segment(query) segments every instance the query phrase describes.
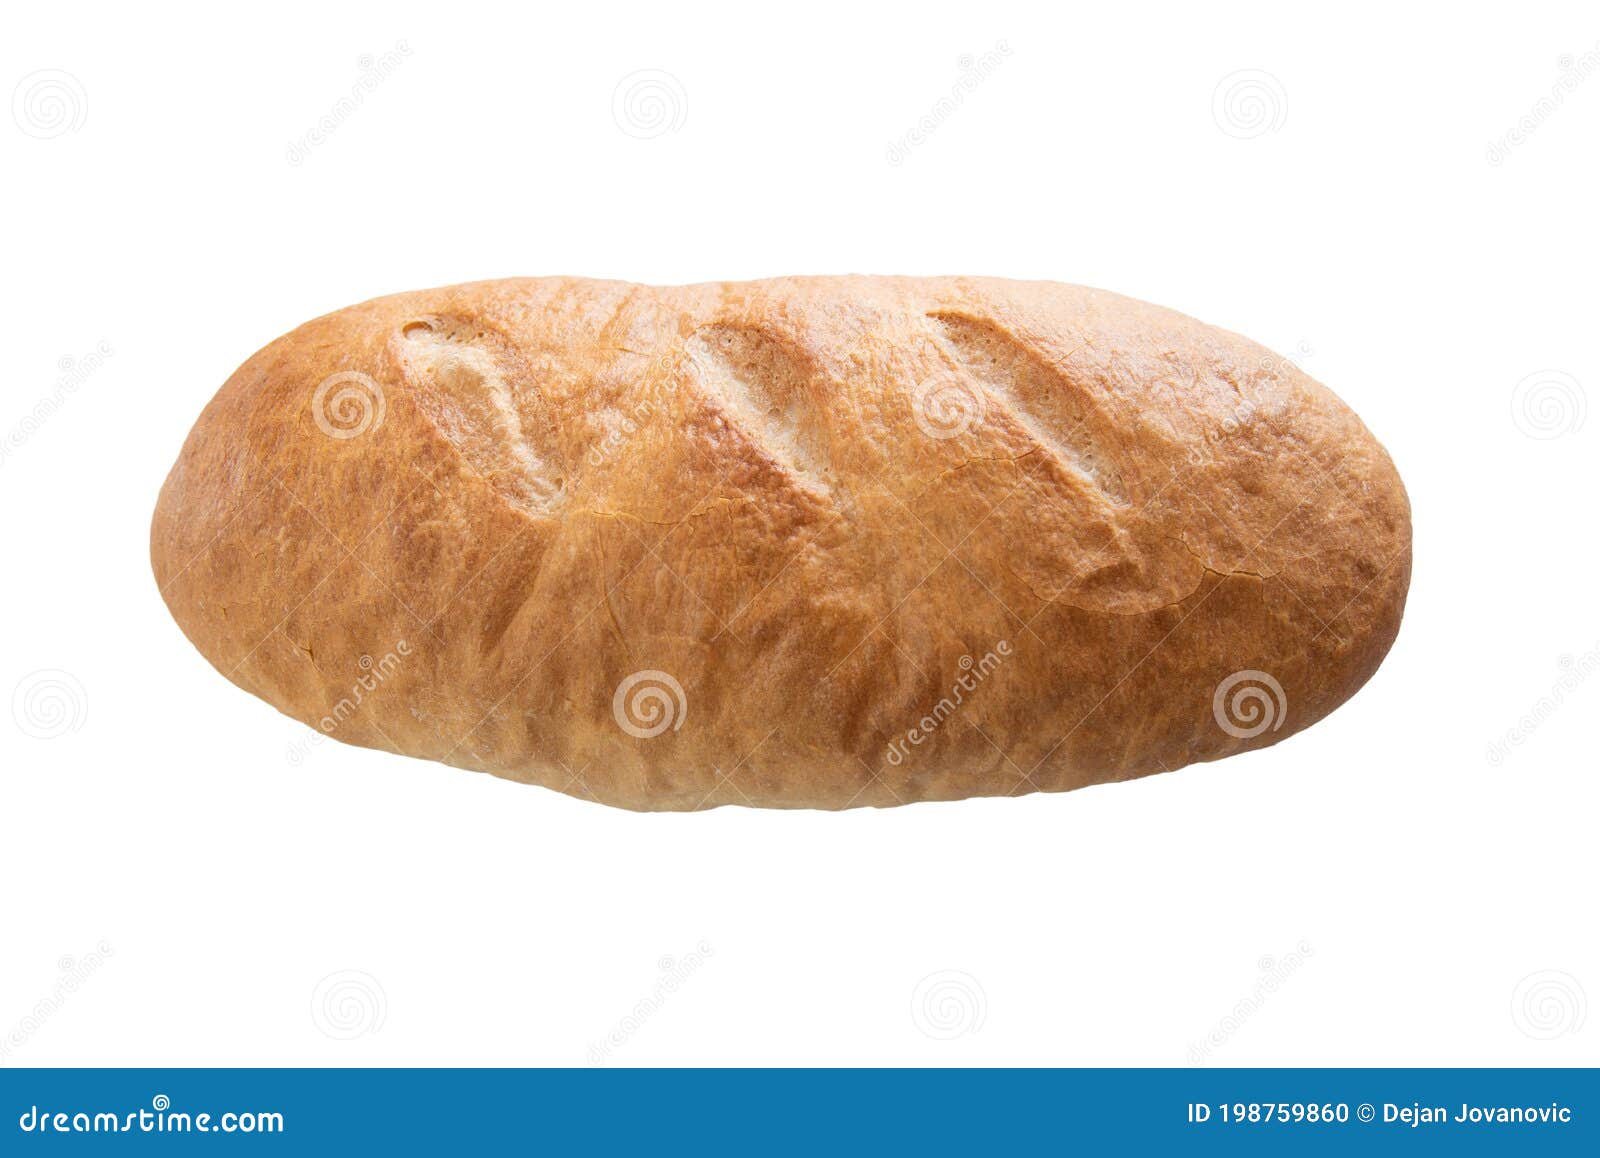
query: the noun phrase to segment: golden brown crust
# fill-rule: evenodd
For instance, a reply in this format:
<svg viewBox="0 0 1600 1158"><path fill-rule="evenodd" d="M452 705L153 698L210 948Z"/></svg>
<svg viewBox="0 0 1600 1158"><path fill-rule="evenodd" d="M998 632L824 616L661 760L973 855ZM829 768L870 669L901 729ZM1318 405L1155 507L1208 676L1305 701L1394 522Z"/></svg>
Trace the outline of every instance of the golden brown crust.
<svg viewBox="0 0 1600 1158"><path fill-rule="evenodd" d="M437 760L636 809L691 809L722 804L831 808L1075 788L1167 770L1278 741L1329 713L1373 673L1397 633L1410 573L1410 508L1385 450L1332 393L1259 345L1164 309L1086 287L973 278L818 277L663 288L566 278L492 281L381 298L312 321L261 350L231 377L198 421L161 493L152 528L152 567L172 614L203 655L238 685L340 740Z"/></svg>

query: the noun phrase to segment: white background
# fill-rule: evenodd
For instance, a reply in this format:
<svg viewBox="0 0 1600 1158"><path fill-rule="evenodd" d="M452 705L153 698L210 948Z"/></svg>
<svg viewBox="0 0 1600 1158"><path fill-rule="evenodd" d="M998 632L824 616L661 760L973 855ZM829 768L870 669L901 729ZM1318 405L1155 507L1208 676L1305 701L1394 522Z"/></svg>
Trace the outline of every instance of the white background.
<svg viewBox="0 0 1600 1158"><path fill-rule="evenodd" d="M1592 4L1520 4L1491 21L1377 4L1302 15L1281 6L815 5L482 7L460 2L149 10L141 5L28 4L8 12L0 88L44 88L0 118L5 234L0 691L0 1064L586 1064L603 1042L608 1064L1600 1064L1596 712L1600 702L1596 568L1600 281L1600 23ZM225 683L170 621L148 571L147 526L159 485L205 401L250 352L307 318L378 294L486 277L570 273L669 283L819 272L972 273L1090 283L1172 306L1289 353L1351 403L1393 453L1415 505L1415 578L1399 643L1369 686L1324 723L1269 750L1140 782L1061 795L825 814L722 809L699 815L635 815L444 767L325 742L289 758L311 733ZM887 152L1000 41L1010 54L896 165ZM295 165L286 154L389 51L401 63ZM661 122L613 96L639 70L660 70ZM54 719L30 696L42 670L67 673ZM1487 750L1533 714L1540 719L1492 763ZM1490 150L1526 117L1522 143Z"/></svg>

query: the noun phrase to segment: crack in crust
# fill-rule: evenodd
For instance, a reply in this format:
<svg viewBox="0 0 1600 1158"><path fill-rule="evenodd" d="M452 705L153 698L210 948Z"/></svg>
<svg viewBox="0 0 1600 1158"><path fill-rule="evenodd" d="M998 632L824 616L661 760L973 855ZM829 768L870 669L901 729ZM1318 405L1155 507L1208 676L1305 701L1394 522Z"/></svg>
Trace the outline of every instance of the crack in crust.
<svg viewBox="0 0 1600 1158"><path fill-rule="evenodd" d="M551 516L565 500L568 484L543 400L515 346L505 337L467 319L431 315L405 323L391 348L411 389L411 399L478 474L484 477L498 494L531 515Z"/></svg>
<svg viewBox="0 0 1600 1158"><path fill-rule="evenodd" d="M1095 400L1073 379L994 322L961 313L937 312L928 314L943 344L962 368L982 383L1000 406L1039 445L1081 475L1090 480L1112 505L1128 507L1129 495L1121 470L1101 445L1094 429L1098 418Z"/></svg>
<svg viewBox="0 0 1600 1158"><path fill-rule="evenodd" d="M813 396L814 366L800 351L758 330L735 325L713 324L697 330L686 346L699 383L725 416L739 428L756 452L777 464L793 484L827 496L833 491L833 471L826 434L816 418L817 408Z"/></svg>

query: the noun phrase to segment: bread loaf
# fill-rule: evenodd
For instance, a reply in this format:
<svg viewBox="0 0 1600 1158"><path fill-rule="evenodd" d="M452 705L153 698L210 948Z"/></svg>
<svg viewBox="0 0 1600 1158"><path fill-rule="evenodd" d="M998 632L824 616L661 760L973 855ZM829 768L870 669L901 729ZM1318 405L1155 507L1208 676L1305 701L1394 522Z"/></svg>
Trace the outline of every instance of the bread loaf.
<svg viewBox="0 0 1600 1158"><path fill-rule="evenodd" d="M1320 719L1371 677L1397 633L1410 575L1409 502L1388 455L1348 407L1290 362L1245 339L1164 309L1091 288L989 279L847 276L660 288L571 278L501 280L386 297L318 318L265 347L228 380L195 425L160 495L151 531L154 577L180 628L218 671L283 712L339 740L474 769L630 809L691 810L727 804L828 809L1062 790L1160 772L1274 743Z"/></svg>

